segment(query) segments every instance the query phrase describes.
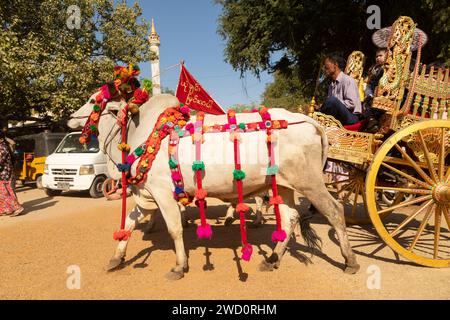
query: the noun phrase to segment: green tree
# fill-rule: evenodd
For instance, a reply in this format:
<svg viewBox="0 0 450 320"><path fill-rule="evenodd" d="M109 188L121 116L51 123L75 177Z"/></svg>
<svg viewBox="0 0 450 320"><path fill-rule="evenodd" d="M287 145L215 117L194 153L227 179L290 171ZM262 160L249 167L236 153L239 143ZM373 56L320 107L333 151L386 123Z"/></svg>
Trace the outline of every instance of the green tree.
<svg viewBox="0 0 450 320"><path fill-rule="evenodd" d="M147 40L149 26L148 22L141 18L142 11L138 3L128 7L125 1L114 4L114 0L14 0L0 2L0 71L0 113L5 117L23 118L33 113L43 115L50 114L55 119L63 118L80 107L95 90L107 80L112 78L112 68L117 64L137 63L148 59L149 51ZM79 25L77 25L76 12L67 9L73 4L79 8Z"/></svg>
<svg viewBox="0 0 450 320"><path fill-rule="evenodd" d="M216 0L223 8L219 21L218 31L226 42L224 53L226 61L242 73L249 72L258 75L263 71L279 71L283 76L276 76L275 81L289 81L285 84L293 85L297 82L301 83L302 93L307 96L313 95L315 79L320 62L320 54L334 52L341 53L345 58L354 50L362 50L369 59L369 65L376 49L371 39L374 30L369 30L366 24L369 15L366 11L369 5L378 5L381 10L381 26L390 26L400 14L410 16L430 37L422 53L422 60L427 63L438 60L450 63L450 27L448 23L450 16L450 8L446 0L419 0L415 1L403 0L346 0L340 1L308 0ZM297 81L288 77L298 77ZM282 95L283 89L276 94ZM266 91L265 99L269 98ZM269 86L268 90L274 89Z"/></svg>

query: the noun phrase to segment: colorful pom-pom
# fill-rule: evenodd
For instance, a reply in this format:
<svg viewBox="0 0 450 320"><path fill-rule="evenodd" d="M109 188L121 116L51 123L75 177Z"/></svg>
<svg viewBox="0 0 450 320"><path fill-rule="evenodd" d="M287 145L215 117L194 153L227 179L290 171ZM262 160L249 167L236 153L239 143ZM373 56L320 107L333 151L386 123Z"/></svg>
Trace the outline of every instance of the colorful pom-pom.
<svg viewBox="0 0 450 320"><path fill-rule="evenodd" d="M210 225L208 224L204 224L206 225L199 225L197 228L196 232L199 239L211 239L212 235L212 229Z"/></svg>
<svg viewBox="0 0 450 320"><path fill-rule="evenodd" d="M179 203L185 206L189 204L190 204L190 202L189 198L185 197L181 198L178 200Z"/></svg>
<svg viewBox="0 0 450 320"><path fill-rule="evenodd" d="M275 242L283 242L286 238L287 236L285 231L281 229L282 230L277 230L272 233L272 241Z"/></svg>
<svg viewBox="0 0 450 320"><path fill-rule="evenodd" d="M242 260L247 261L249 261L251 257L253 250L252 246L250 244L246 244L242 249L241 251L242 255L241 256Z"/></svg>
<svg viewBox="0 0 450 320"><path fill-rule="evenodd" d="M278 173L279 169L280 168L276 165L274 165L267 168L267 175L276 175Z"/></svg>
<svg viewBox="0 0 450 320"><path fill-rule="evenodd" d="M118 231L115 231L113 234L113 239L119 241L125 240L125 241L129 239L131 235L131 231L122 229Z"/></svg>
<svg viewBox="0 0 450 320"><path fill-rule="evenodd" d="M240 213L242 212L245 213L249 211L250 210L249 206L244 203L238 203L236 206L236 211Z"/></svg>
<svg viewBox="0 0 450 320"><path fill-rule="evenodd" d="M174 169L178 167L178 162L172 159L169 159L169 167L172 169Z"/></svg>
<svg viewBox="0 0 450 320"><path fill-rule="evenodd" d="M118 145L118 149L123 152L128 152L130 151L130 147L129 145L125 143L122 143Z"/></svg>
<svg viewBox="0 0 450 320"><path fill-rule="evenodd" d="M139 147L135 149L134 153L139 157L143 154L144 151L142 147Z"/></svg>
<svg viewBox="0 0 450 320"><path fill-rule="evenodd" d="M243 180L245 177L246 176L244 171L236 169L233 172L233 176L235 180Z"/></svg>
<svg viewBox="0 0 450 320"><path fill-rule="evenodd" d="M182 178L180 173L178 171L176 172L172 172L171 176L172 178L172 180L177 181L181 181Z"/></svg>
<svg viewBox="0 0 450 320"><path fill-rule="evenodd" d="M204 171L205 170L205 166L203 161L197 161L197 160L193 162L192 169L194 171L200 170Z"/></svg>
<svg viewBox="0 0 450 320"><path fill-rule="evenodd" d="M207 191L204 189L197 189L195 193L195 197L200 200L202 200L206 198L207 196Z"/></svg>
<svg viewBox="0 0 450 320"><path fill-rule="evenodd" d="M275 197L270 197L269 204L272 205L279 204L277 205L282 204L284 203L282 197L279 195Z"/></svg>
<svg viewBox="0 0 450 320"><path fill-rule="evenodd" d="M133 154L131 154L127 156L127 160L126 162L131 165L132 164L135 162L136 158L137 157Z"/></svg>
<svg viewBox="0 0 450 320"><path fill-rule="evenodd" d="M100 105L99 107L96 103L93 107L93 111L98 112L100 111Z"/></svg>

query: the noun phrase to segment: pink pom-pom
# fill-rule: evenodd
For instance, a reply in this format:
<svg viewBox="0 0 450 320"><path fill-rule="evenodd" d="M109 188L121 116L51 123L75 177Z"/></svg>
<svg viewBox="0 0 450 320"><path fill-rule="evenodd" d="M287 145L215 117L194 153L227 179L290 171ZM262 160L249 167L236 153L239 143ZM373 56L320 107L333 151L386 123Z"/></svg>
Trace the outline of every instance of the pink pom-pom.
<svg viewBox="0 0 450 320"><path fill-rule="evenodd" d="M260 129L266 129L266 127L265 122L259 122L258 124Z"/></svg>
<svg viewBox="0 0 450 320"><path fill-rule="evenodd" d="M223 127L224 130L229 130L230 128L230 124L224 124Z"/></svg>
<svg viewBox="0 0 450 320"><path fill-rule="evenodd" d="M180 112L184 114L189 114L189 110L190 111L188 107L184 106L180 108Z"/></svg>
<svg viewBox="0 0 450 320"><path fill-rule="evenodd" d="M236 207L236 211L240 213L240 212L244 212L244 213L248 211L250 208L244 203L238 203Z"/></svg>
<svg viewBox="0 0 450 320"><path fill-rule="evenodd" d="M106 84L101 87L101 91L103 95L103 99L105 99L109 100L111 97L108 86Z"/></svg>
<svg viewBox="0 0 450 320"><path fill-rule="evenodd" d="M132 164L133 164L136 159L136 158L134 154L130 154L129 156L128 154L127 160L126 162L131 165Z"/></svg>
<svg viewBox="0 0 450 320"><path fill-rule="evenodd" d="M277 230L272 233L272 241L275 242L283 242L286 238L287 236L285 231L281 229L282 230Z"/></svg>
<svg viewBox="0 0 450 320"><path fill-rule="evenodd" d="M247 261L249 261L251 257L253 250L252 246L250 244L246 244L241 250L242 256L241 255L242 260Z"/></svg>
<svg viewBox="0 0 450 320"><path fill-rule="evenodd" d="M176 181L180 181L181 180L181 176L179 172L178 171L176 172L172 172L172 176L171 174L172 180Z"/></svg>
<svg viewBox="0 0 450 320"><path fill-rule="evenodd" d="M271 116L270 116L269 112L266 112L262 114L261 117L265 120L271 120Z"/></svg>
<svg viewBox="0 0 450 320"><path fill-rule="evenodd" d="M190 132L191 135L195 134L194 133L194 125L192 123L188 123L185 127L185 130Z"/></svg>
<svg viewBox="0 0 450 320"><path fill-rule="evenodd" d="M201 200L205 199L207 195L207 191L204 189L197 189L195 193L195 197L200 200Z"/></svg>
<svg viewBox="0 0 450 320"><path fill-rule="evenodd" d="M209 224L205 224L204 226L201 225L197 227L197 235L199 239L205 238L210 239L211 239L212 235L212 229L210 225Z"/></svg>

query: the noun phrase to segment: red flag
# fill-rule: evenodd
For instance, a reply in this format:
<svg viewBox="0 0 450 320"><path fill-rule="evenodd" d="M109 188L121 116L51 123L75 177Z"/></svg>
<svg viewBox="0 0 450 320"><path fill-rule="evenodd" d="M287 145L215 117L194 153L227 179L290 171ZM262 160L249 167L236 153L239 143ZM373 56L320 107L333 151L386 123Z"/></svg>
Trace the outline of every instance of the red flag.
<svg viewBox="0 0 450 320"><path fill-rule="evenodd" d="M218 115L219 114L225 114L224 110L220 107L216 101L205 91L199 83L187 70L184 66L182 63L180 77L177 89L176 96L179 100L183 104L191 109L202 111L206 113Z"/></svg>

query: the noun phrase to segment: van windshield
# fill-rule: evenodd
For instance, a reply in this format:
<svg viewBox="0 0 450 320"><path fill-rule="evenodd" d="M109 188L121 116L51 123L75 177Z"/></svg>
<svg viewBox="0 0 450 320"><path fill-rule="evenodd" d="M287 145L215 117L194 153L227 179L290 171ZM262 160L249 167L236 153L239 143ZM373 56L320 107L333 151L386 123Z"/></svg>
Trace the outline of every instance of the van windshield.
<svg viewBox="0 0 450 320"><path fill-rule="evenodd" d="M81 134L72 134L65 137L57 149L56 149L55 153L95 153L99 152L99 146L98 139L92 138L90 142L86 145L82 145L79 141Z"/></svg>

